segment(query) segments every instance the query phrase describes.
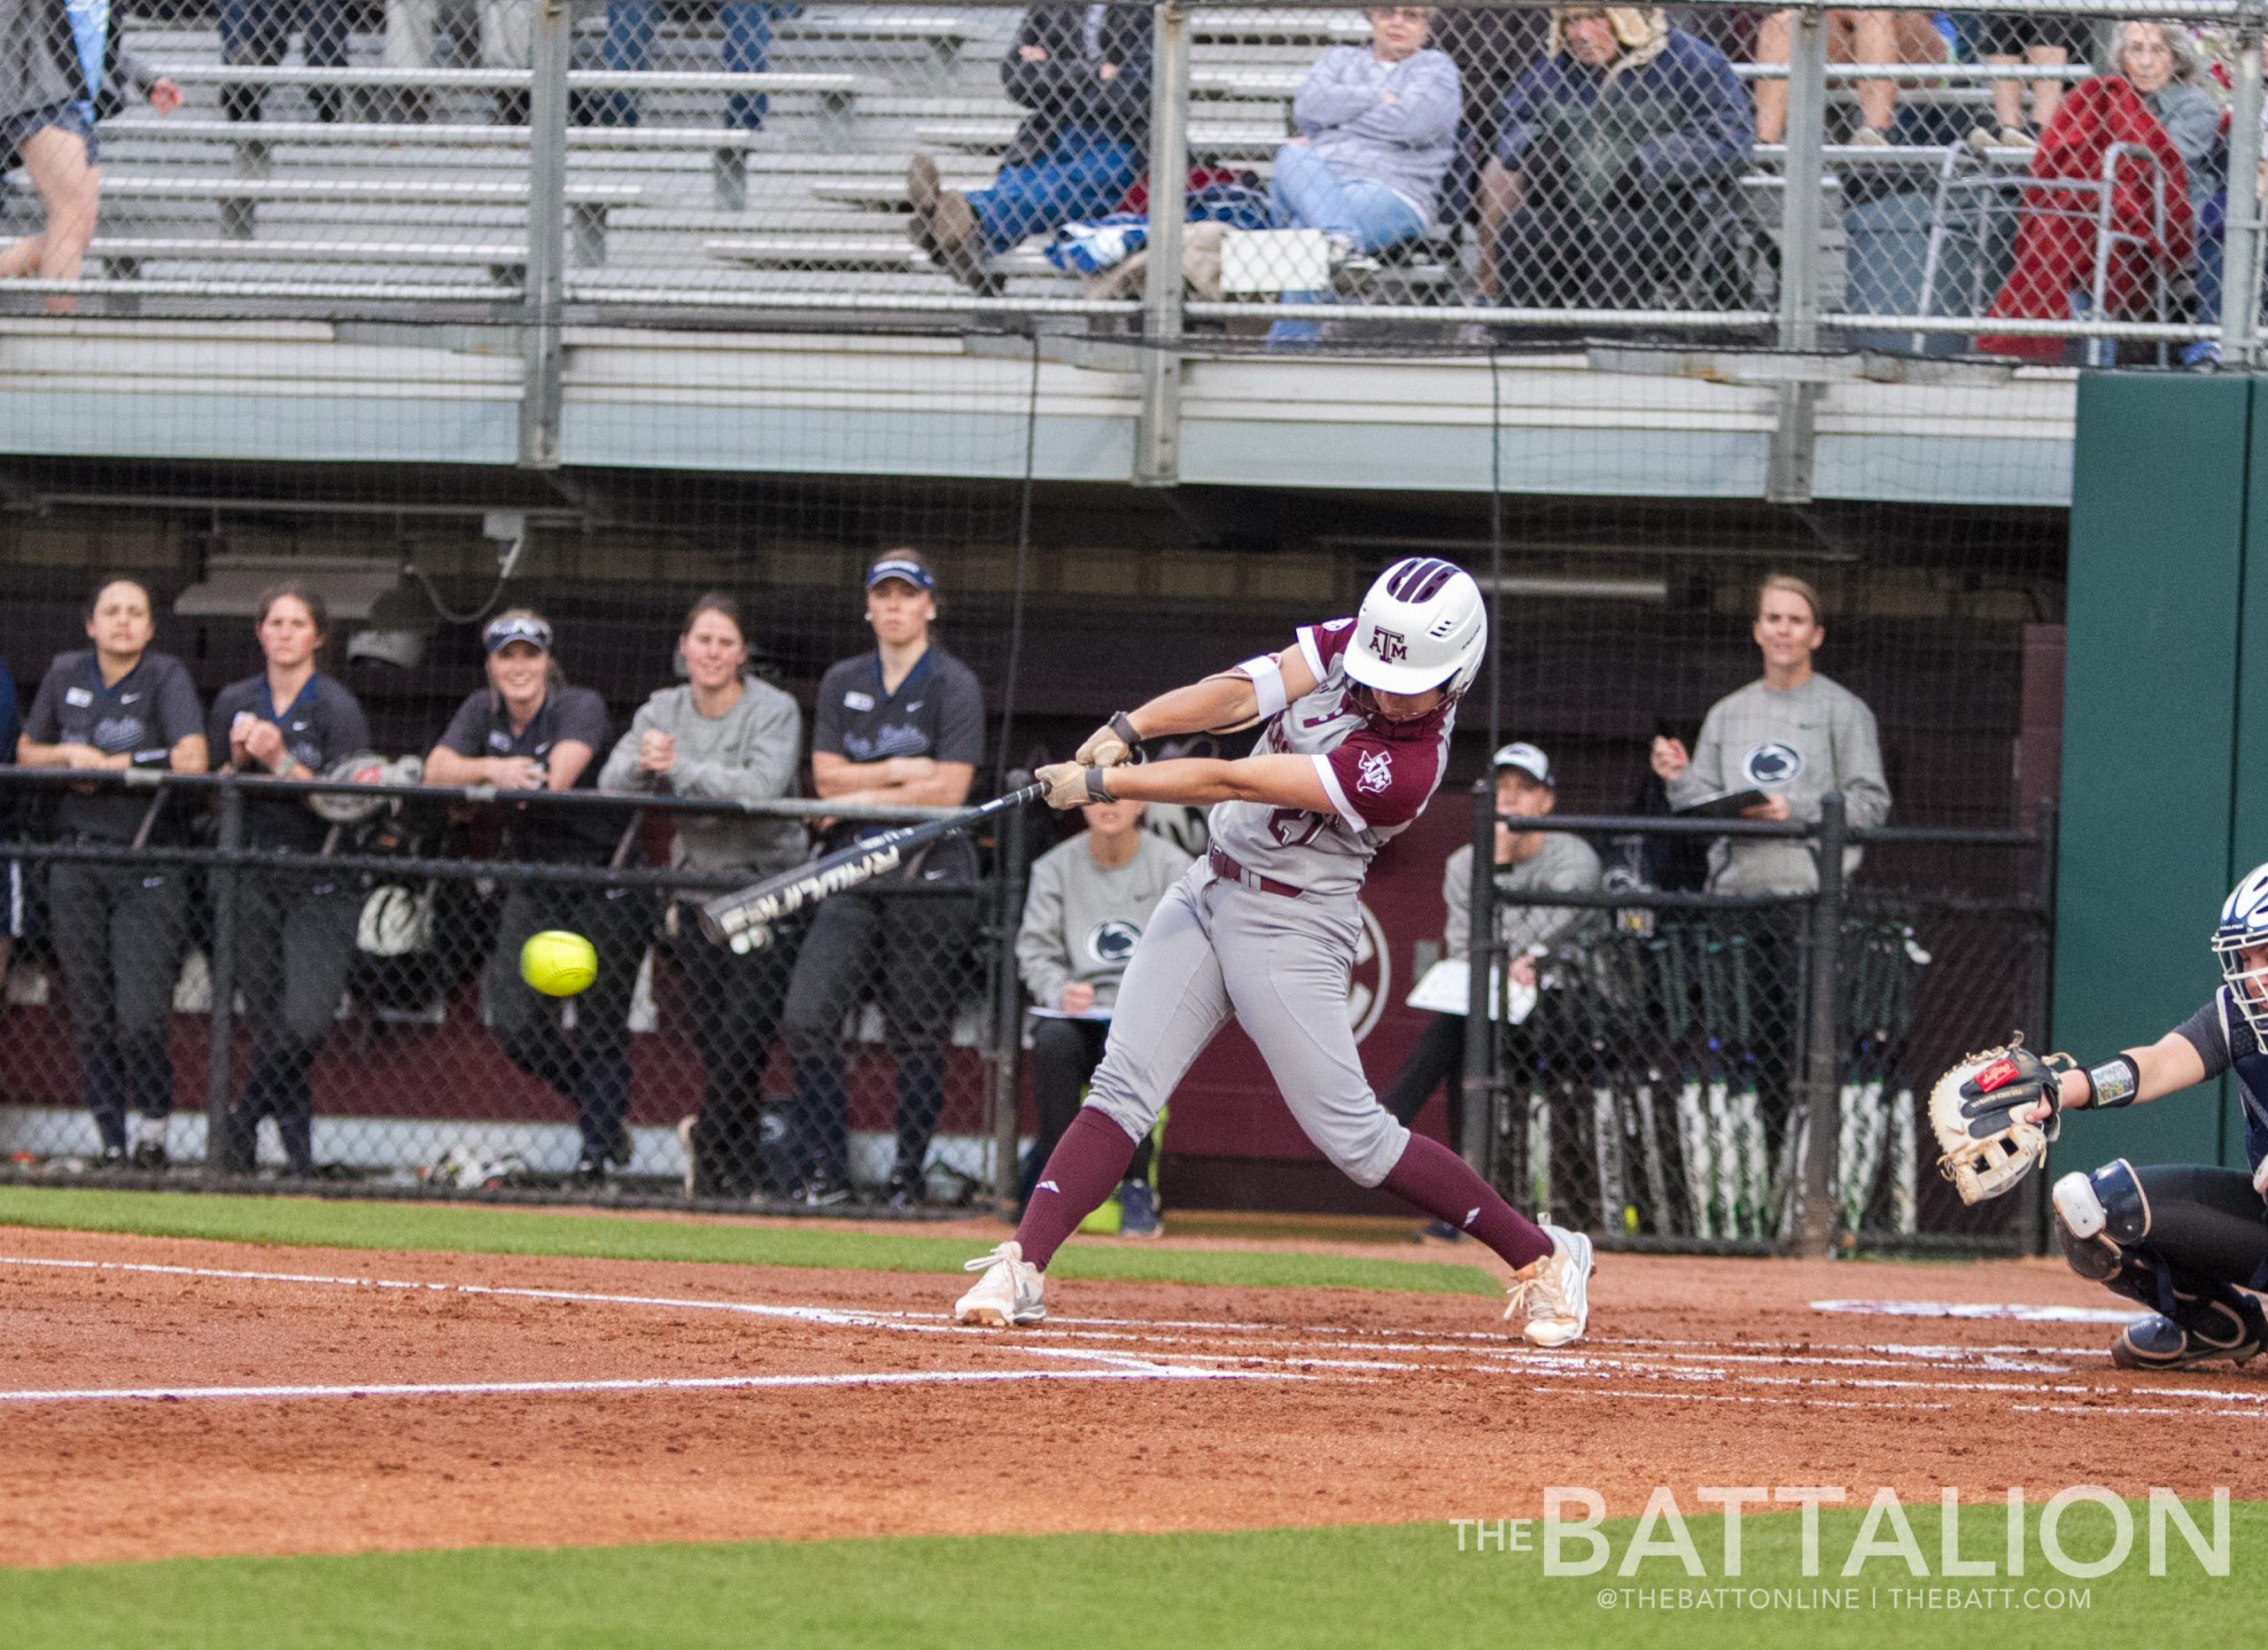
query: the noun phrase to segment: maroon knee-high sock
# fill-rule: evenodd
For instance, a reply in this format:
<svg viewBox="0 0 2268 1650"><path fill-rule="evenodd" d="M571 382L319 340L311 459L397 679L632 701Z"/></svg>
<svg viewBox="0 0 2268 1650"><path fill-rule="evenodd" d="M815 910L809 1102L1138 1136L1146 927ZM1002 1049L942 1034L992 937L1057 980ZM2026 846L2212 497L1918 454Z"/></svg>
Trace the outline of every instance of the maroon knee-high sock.
<svg viewBox="0 0 2268 1650"><path fill-rule="evenodd" d="M1119 1125L1090 1106L1078 1112L1047 1160L1015 1234L1025 1260L1044 1269L1058 1249L1088 1214L1101 1205L1123 1178L1137 1145Z"/></svg>
<svg viewBox="0 0 2268 1650"><path fill-rule="evenodd" d="M1512 1209L1460 1157L1436 1140L1413 1133L1402 1157L1382 1182L1384 1188L1478 1240L1518 1269L1551 1252L1551 1241L1541 1228Z"/></svg>

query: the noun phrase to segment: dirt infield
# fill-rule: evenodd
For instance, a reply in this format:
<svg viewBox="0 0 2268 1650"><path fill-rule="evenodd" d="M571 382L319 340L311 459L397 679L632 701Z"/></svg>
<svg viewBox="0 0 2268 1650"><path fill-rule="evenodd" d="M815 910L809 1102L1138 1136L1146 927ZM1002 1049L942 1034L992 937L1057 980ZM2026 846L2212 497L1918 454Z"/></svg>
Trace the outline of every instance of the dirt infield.
<svg viewBox="0 0 2268 1650"><path fill-rule="evenodd" d="M1650 1486L1836 1483L1933 1498L1941 1483L1978 1498L2079 1483L2268 1498L2268 1363L2178 1377L2128 1375L2108 1364L2110 1298L2048 1261L1943 1265L1605 1258L1588 1341L1554 1353L1505 1339L1483 1298L1065 1281L1045 1327L1007 1335L955 1329L945 1319L959 1278L661 1264L263 1248L0 1228L0 1561L29 1566L176 1555L885 1534L1200 1529L1534 1515L1546 1483L1596 1487L1617 1514L1639 1511ZM1941 1309L2021 1306L2049 1316L1958 1316Z"/></svg>

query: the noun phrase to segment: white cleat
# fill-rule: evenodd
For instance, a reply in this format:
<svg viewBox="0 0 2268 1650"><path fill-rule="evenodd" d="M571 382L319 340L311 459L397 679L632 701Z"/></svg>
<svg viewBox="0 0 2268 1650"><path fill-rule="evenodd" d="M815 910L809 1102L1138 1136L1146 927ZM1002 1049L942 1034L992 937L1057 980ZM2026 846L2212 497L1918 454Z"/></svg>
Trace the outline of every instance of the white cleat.
<svg viewBox="0 0 2268 1650"><path fill-rule="evenodd" d="M955 1319L961 1324L1010 1327L1039 1322L1045 1318L1044 1280L1040 1268L1024 1260L1020 1244L1012 1239L997 1246L990 1253L966 1262L964 1271L983 1273L983 1277L962 1296L955 1306Z"/></svg>
<svg viewBox="0 0 2268 1650"><path fill-rule="evenodd" d="M1593 1265L1591 1242L1585 1235L1546 1225L1542 1228L1552 1240L1553 1250L1515 1274L1504 1314L1506 1319L1524 1317L1524 1334L1530 1342L1542 1347L1561 1347L1573 1343L1583 1335L1588 1321L1588 1293Z"/></svg>

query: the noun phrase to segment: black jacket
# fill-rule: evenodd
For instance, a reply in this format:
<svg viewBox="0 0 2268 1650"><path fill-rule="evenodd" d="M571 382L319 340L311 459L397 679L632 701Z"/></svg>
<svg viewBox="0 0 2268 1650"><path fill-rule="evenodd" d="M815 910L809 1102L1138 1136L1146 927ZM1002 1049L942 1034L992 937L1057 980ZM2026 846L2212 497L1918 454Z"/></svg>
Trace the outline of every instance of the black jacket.
<svg viewBox="0 0 2268 1650"><path fill-rule="evenodd" d="M1101 33L1101 60L1119 66L1115 79L1104 82L1086 54L1086 5L1049 4L1031 7L1001 66L1001 81L1009 97L1029 112L1002 159L1005 165L1026 165L1044 158L1065 128L1082 126L1113 133L1139 149L1146 149L1152 87L1152 12L1147 5L1115 3L1107 6ZM1036 45L1047 51L1045 60L1024 62L1021 48Z"/></svg>

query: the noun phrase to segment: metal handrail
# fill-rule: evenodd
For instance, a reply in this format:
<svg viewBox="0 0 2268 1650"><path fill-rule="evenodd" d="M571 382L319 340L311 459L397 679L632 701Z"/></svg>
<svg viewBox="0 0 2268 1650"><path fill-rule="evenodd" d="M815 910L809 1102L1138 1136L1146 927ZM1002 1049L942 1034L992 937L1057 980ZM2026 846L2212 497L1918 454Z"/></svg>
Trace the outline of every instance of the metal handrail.
<svg viewBox="0 0 2268 1650"><path fill-rule="evenodd" d="M59 790L96 787L147 792L174 790L199 794L239 790L252 798L306 797L344 793L408 803L486 806L502 803L571 813L579 809L625 810L736 817L839 821L850 823L917 823L950 816L956 809L933 806L836 803L820 799L784 798L758 802L684 797L670 793L587 789L560 791L543 790L513 790L492 785L396 785L326 779L286 780L234 773L181 774L166 771L54 768L0 765L0 790L19 783Z"/></svg>

